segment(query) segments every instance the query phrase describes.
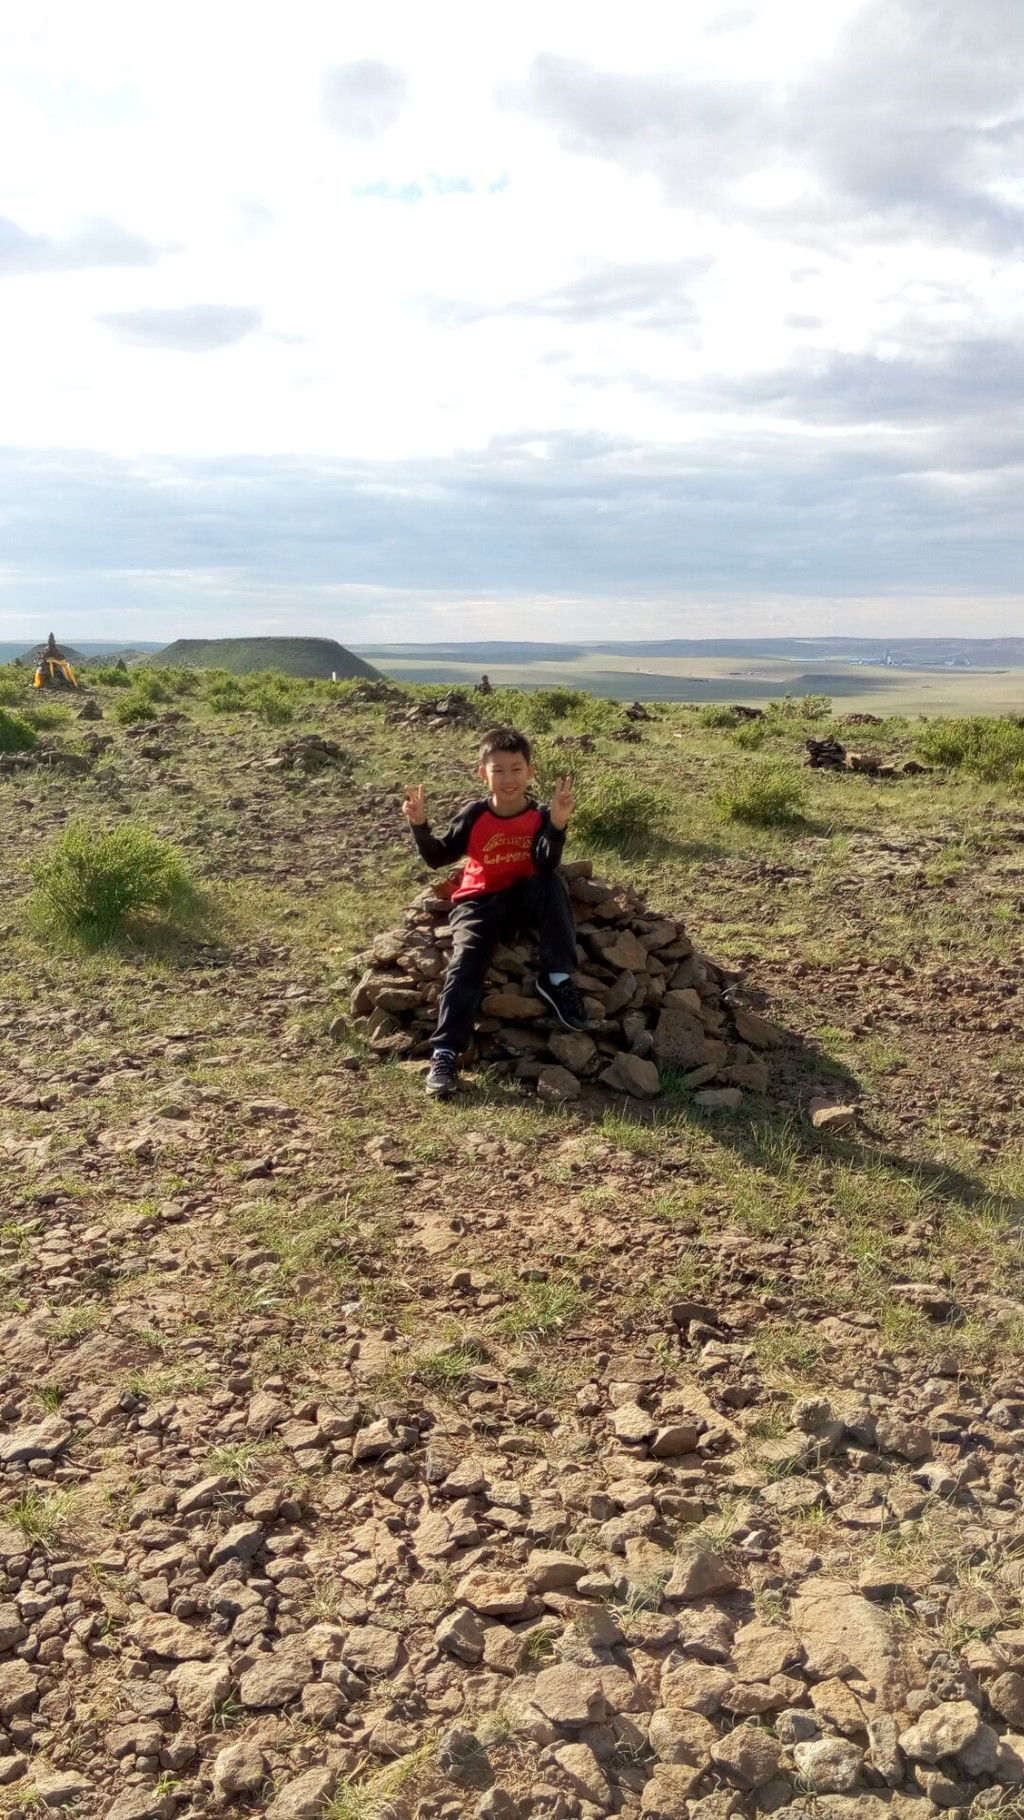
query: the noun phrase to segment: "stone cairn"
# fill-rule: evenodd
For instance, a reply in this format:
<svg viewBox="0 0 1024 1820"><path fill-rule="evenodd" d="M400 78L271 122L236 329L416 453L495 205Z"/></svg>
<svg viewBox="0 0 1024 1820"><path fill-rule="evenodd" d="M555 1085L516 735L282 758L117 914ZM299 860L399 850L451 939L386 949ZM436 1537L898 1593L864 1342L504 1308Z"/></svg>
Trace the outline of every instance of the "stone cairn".
<svg viewBox="0 0 1024 1820"><path fill-rule="evenodd" d="M782 1041L782 1032L762 1018L732 1003L723 971L697 952L679 920L652 911L630 887L596 878L589 860L562 867L576 914L579 966L576 977L591 1022L585 1032L563 1030L534 988L538 964L535 946L524 940L499 947L486 983L473 1053L478 1060L536 1088L541 1097L558 1102L579 1099L585 1085L652 1100L661 1092L661 1071L670 1069L695 1091L697 1105L726 1111L739 1105L744 1088L762 1094L768 1086L768 1067L760 1052ZM456 880L450 879L419 894L400 925L381 934L352 963L358 978L351 999L351 1019L337 1019L333 1031L354 1030L379 1057L426 1055L452 942L448 918Z"/></svg>

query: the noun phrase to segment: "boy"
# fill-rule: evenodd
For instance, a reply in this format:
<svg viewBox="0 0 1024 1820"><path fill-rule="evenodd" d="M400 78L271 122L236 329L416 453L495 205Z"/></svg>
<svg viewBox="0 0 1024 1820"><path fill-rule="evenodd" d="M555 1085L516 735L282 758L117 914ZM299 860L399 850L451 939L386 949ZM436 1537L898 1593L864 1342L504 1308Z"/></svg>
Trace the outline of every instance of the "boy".
<svg viewBox="0 0 1024 1820"><path fill-rule="evenodd" d="M538 934L541 968L535 987L567 1029L582 1030L587 1020L582 998L570 978L577 966L575 924L567 888L558 873L568 820L575 805L570 778L560 779L550 806L540 806L527 790L535 773L528 739L514 728L496 728L486 736L479 750L479 771L489 795L462 808L440 838L429 830L424 785L406 790L403 808L421 856L435 870L467 854L467 863L452 901L453 951L441 996L426 1091L433 1098L449 1098L457 1090L458 1056L469 1046L487 970L499 941L527 926Z"/></svg>

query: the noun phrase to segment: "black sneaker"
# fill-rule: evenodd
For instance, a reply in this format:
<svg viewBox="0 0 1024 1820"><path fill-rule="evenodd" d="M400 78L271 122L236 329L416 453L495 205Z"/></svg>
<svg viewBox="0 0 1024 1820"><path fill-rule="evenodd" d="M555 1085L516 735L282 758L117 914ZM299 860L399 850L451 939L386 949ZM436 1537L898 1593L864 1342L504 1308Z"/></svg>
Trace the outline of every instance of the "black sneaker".
<svg viewBox="0 0 1024 1820"><path fill-rule="evenodd" d="M536 988L539 995L551 1006L560 1022L565 1028L578 1031L586 1027L588 1020L583 998L570 978L554 984L547 975L541 974L536 981Z"/></svg>
<svg viewBox="0 0 1024 1820"><path fill-rule="evenodd" d="M426 1079L426 1092L428 1096L441 1099L451 1098L457 1091L458 1079L457 1057L448 1050L435 1051Z"/></svg>

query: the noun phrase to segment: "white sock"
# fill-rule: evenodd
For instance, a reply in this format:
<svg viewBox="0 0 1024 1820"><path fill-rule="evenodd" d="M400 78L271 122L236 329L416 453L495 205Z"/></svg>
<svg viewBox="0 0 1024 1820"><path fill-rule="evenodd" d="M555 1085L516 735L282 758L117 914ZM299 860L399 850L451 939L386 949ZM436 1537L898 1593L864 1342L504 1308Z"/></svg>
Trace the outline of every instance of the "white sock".
<svg viewBox="0 0 1024 1820"><path fill-rule="evenodd" d="M568 973L562 972L552 972L547 975L549 983L556 986L566 982L570 977Z"/></svg>

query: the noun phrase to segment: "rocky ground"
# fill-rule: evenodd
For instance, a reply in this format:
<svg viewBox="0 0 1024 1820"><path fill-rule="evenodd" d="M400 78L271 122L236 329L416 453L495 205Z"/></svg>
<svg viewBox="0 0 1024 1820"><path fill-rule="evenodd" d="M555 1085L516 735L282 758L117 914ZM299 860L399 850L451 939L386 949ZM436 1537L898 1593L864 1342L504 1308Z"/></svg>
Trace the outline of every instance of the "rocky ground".
<svg viewBox="0 0 1024 1820"><path fill-rule="evenodd" d="M721 850L630 861L630 875L790 1036L770 1053L769 1084L732 1111L695 1105L696 1082L648 1106L623 1093L547 1105L494 1077L449 1109L424 1105L416 1059L380 1063L327 1034L349 1003L348 956L398 913L422 879L395 823L396 763L416 763L449 799L464 793L465 728L431 716L395 726L388 702L315 707L286 732L208 716L193 700L164 732L130 738L99 691L108 745L87 771L18 768L0 780L0 839L7 869L0 1045L0 1815L52 1808L114 1820L239 1814L402 1820L805 1815L854 1820L1024 1812L1024 1312L1020 1292L1020 811L994 794L969 852L963 834L978 801L930 778L884 783L814 772L829 834L714 836ZM71 813L136 814L175 840L221 897L208 938L175 955L63 955L32 935L25 910L31 857ZM630 747L596 744L622 767L672 764L697 798L717 758L679 714ZM855 1125L816 1132L809 1107L822 1094L856 1106ZM293 742L311 731L341 748L320 765Z"/></svg>

